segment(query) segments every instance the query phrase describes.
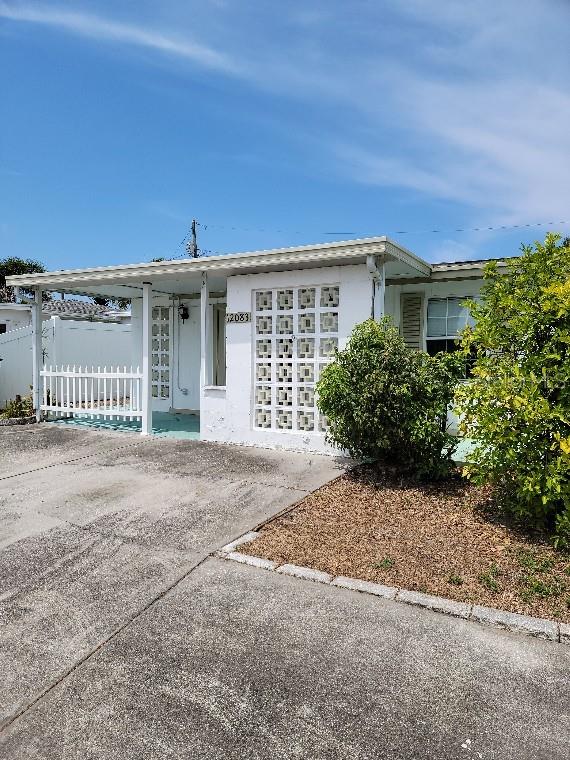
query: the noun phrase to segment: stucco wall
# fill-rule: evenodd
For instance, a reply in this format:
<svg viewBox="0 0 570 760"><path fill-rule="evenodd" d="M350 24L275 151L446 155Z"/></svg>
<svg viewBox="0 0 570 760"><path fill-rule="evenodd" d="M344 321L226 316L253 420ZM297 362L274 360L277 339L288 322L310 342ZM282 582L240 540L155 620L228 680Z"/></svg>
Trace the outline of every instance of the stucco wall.
<svg viewBox="0 0 570 760"><path fill-rule="evenodd" d="M272 447L332 453L332 449L326 445L322 434L254 429L252 423L253 397L253 323L232 323L227 325L226 352L227 376L225 398L223 392L206 389L203 393L201 407L201 435L203 439ZM252 312L253 291L258 289L335 284L340 284L339 333L339 347L343 348L350 333L355 324L369 317L371 305L371 283L366 267L359 265L229 277L227 285L227 308L229 312Z"/></svg>

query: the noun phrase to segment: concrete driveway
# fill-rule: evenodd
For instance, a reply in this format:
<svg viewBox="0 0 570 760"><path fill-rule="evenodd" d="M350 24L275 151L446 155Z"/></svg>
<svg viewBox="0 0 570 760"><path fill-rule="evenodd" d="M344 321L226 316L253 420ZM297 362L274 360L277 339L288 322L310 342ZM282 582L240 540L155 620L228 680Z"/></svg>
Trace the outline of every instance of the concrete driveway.
<svg viewBox="0 0 570 760"><path fill-rule="evenodd" d="M570 650L566 647L492 629L422 610L207 557L209 553L337 474L341 465L328 458L170 440L147 440L124 434L79 431L46 426L0 430L1 701L3 721L0 757L62 759L229 758L566 758L570 735L568 719Z"/></svg>

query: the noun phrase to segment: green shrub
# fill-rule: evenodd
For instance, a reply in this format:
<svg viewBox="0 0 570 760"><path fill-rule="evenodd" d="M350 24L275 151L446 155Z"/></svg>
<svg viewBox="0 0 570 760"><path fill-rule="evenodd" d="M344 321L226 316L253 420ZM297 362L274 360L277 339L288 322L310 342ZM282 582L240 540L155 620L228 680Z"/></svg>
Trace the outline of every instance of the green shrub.
<svg viewBox="0 0 570 760"><path fill-rule="evenodd" d="M33 404L31 396L22 397L18 394L15 399L8 401L5 408L0 411L0 417L5 418L22 418L30 416L33 414Z"/></svg>
<svg viewBox="0 0 570 760"><path fill-rule="evenodd" d="M472 380L459 388L457 393L458 411L463 415L461 430L476 443L468 459L467 474L478 483L490 482L498 486L498 495L504 507L526 522L556 532L558 545L570 545L570 247L559 244L559 236L550 234L543 243L523 248L523 256L508 261L506 273L502 273L495 262L486 265L481 303L470 305L476 326L466 329L463 338L464 350L476 354Z"/></svg>
<svg viewBox="0 0 570 760"><path fill-rule="evenodd" d="M386 318L380 322L369 320L355 327L347 345L323 371L317 386L319 408L328 419L327 440L358 458L371 459L408 468L422 477L444 477L453 465L451 458L456 440L446 431L446 414L456 381L462 370L462 356L441 354L434 357L409 349L395 327Z"/></svg>

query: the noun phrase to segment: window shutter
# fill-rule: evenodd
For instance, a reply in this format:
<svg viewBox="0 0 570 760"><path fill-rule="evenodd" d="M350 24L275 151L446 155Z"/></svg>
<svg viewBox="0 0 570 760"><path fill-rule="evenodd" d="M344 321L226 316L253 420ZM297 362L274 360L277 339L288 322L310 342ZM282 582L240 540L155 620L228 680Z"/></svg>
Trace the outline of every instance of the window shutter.
<svg viewBox="0 0 570 760"><path fill-rule="evenodd" d="M401 295L401 307L402 311L401 324L401 333L407 346L416 350L420 350L421 346L422 299L422 295L415 293L407 293Z"/></svg>

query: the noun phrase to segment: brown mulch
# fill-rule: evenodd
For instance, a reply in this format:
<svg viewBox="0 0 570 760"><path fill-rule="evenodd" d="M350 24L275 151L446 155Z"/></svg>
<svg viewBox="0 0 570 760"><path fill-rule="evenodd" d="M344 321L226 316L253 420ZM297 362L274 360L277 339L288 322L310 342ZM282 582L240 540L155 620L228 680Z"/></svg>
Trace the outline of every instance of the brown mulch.
<svg viewBox="0 0 570 760"><path fill-rule="evenodd" d="M530 535L498 517L489 489L474 486L459 478L440 484L422 485L397 473L362 467L344 475L305 498L291 511L266 525L259 538L240 548L243 552L282 563L288 562L325 571L333 575L347 576L535 616L570 622L570 555L555 551L541 534Z"/></svg>

